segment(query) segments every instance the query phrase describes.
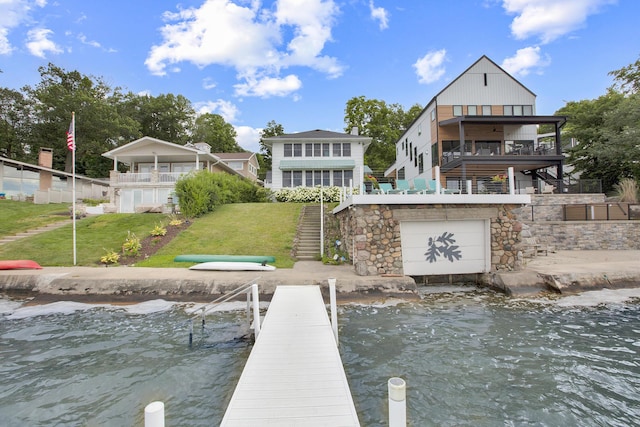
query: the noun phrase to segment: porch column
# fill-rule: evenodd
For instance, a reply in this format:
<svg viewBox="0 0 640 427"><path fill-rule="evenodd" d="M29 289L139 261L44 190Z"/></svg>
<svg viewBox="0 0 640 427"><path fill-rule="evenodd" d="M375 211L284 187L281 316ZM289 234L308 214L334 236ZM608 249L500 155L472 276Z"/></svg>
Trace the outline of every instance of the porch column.
<svg viewBox="0 0 640 427"><path fill-rule="evenodd" d="M113 169L113 171L117 171L117 165L118 161L117 160L117 156L114 156Z"/></svg>
<svg viewBox="0 0 640 427"><path fill-rule="evenodd" d="M196 153L196 163L195 170L199 170L199 155L200 154Z"/></svg>

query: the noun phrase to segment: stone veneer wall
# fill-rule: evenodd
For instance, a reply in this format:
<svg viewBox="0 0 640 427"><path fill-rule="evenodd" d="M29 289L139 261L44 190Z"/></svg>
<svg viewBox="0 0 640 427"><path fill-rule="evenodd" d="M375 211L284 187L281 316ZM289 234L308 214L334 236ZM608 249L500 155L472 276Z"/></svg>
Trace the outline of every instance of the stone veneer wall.
<svg viewBox="0 0 640 427"><path fill-rule="evenodd" d="M347 250L354 262L356 273L363 276L368 275L403 274L403 266L400 229L400 222L421 220L430 221L444 220L485 219L490 221L491 247L491 270L514 270L517 266L521 226L512 210L514 206L506 205L355 205L337 213L342 238Z"/></svg>
<svg viewBox="0 0 640 427"><path fill-rule="evenodd" d="M564 221L563 205L596 204L606 203L606 198L603 193L596 194L559 194L531 195L531 204L514 210L514 212L530 230L533 236L559 250L621 250L640 249L640 221L631 220L617 221Z"/></svg>

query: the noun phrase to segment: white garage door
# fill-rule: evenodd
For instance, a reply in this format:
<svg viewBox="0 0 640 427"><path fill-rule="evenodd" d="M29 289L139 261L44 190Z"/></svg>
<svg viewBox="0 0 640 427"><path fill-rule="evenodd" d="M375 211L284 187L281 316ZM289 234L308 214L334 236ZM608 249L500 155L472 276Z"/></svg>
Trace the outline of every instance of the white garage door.
<svg viewBox="0 0 640 427"><path fill-rule="evenodd" d="M463 220L459 221L401 221L401 239L404 275L412 275L466 274L486 272L490 270L490 258L489 225L486 220Z"/></svg>

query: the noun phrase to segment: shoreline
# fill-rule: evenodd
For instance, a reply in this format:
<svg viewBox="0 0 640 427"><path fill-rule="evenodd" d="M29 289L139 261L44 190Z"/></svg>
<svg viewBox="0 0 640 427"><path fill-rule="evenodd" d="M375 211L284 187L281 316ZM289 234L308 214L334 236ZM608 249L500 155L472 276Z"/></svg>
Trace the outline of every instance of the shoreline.
<svg viewBox="0 0 640 427"><path fill-rule="evenodd" d="M293 268L264 272L242 271L196 271L185 268L107 267L45 267L41 270L0 270L0 293L28 298L35 304L66 300L94 303L128 304L162 298L168 301L191 302L209 302L222 295L239 287L253 283L259 284L261 300L269 300L278 285L320 285L323 293L328 295L327 279L335 277L338 302L377 300L394 297L404 299L419 298L418 288L429 285L419 284L410 276L358 276L351 265L325 265L318 261L298 261ZM523 269L516 271L502 271L462 276L467 284L478 281L477 286L491 288L511 296L523 297L538 295L545 292L554 292L561 295L569 295L592 290L640 287L640 250L618 251L559 251L527 259Z"/></svg>

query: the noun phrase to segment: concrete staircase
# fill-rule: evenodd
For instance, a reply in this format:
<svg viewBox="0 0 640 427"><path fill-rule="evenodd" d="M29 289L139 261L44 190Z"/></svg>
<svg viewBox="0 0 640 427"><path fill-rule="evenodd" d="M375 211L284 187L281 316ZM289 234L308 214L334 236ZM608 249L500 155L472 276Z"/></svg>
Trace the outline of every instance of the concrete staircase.
<svg viewBox="0 0 640 427"><path fill-rule="evenodd" d="M295 248L295 256L297 260L318 260L320 256L320 245L321 241L320 236L321 223L320 218L320 205L305 205L302 210L298 225L294 248Z"/></svg>
<svg viewBox="0 0 640 427"><path fill-rule="evenodd" d="M0 237L0 245L15 241L23 238L28 237L42 233L48 231L59 228L68 224L72 223L72 219L65 220L49 224L45 226L19 233L15 235Z"/></svg>

